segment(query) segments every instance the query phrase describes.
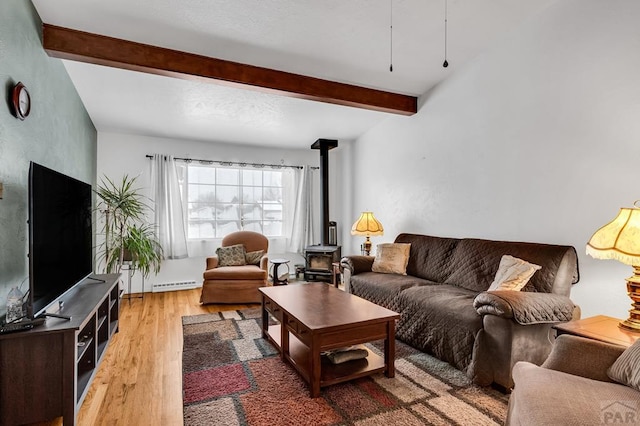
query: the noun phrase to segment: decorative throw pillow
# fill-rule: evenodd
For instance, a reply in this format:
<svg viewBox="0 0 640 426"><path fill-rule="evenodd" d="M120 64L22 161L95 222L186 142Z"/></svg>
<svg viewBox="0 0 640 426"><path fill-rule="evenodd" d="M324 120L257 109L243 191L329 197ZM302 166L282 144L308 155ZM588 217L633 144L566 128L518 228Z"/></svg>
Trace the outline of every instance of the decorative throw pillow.
<svg viewBox="0 0 640 426"><path fill-rule="evenodd" d="M608 376L613 380L617 382L633 388L640 391L640 339L623 352L607 371Z"/></svg>
<svg viewBox="0 0 640 426"><path fill-rule="evenodd" d="M216 250L217 255L219 260L218 266L237 266L246 265L245 252L244 245L240 244L225 247L221 247Z"/></svg>
<svg viewBox="0 0 640 426"><path fill-rule="evenodd" d="M508 255L503 255L500 262L498 270L493 281L488 290L507 290L520 291L528 282L535 272L541 268L541 266L530 263L518 258Z"/></svg>
<svg viewBox="0 0 640 426"><path fill-rule="evenodd" d="M396 274L406 275L406 267L408 262L411 244L409 243L385 243L376 245L376 253L372 267L373 272Z"/></svg>
<svg viewBox="0 0 640 426"><path fill-rule="evenodd" d="M257 250L259 251L246 252L245 255L246 264L251 265L259 265L262 258L264 254L264 250Z"/></svg>

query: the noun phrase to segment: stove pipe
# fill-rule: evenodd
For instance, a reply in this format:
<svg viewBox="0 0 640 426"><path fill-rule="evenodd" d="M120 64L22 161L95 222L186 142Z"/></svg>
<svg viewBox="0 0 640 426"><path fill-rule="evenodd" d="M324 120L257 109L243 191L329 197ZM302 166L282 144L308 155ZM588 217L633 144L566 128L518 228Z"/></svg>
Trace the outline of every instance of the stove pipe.
<svg viewBox="0 0 640 426"><path fill-rule="evenodd" d="M311 148L320 150L320 172L321 178L320 182L321 196L321 210L320 219L322 235L321 246L329 246L329 155L328 151L338 146L338 140L326 139L319 139L311 145Z"/></svg>

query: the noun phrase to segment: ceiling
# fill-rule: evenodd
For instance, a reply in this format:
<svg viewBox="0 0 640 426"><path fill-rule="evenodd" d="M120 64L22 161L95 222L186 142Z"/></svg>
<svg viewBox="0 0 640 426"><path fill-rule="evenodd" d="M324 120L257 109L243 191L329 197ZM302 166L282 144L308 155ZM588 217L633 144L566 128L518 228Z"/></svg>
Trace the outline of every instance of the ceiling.
<svg viewBox="0 0 640 426"><path fill-rule="evenodd" d="M553 0L180 0L31 0L44 23L206 56L407 95L421 95L458 70L484 50L505 38L527 19L550 5ZM271 94L217 84L185 80L72 61L64 60L65 67L98 131L128 133L188 140L229 142L252 145L291 148L306 148L318 138L353 140L392 114ZM447 1L448 27L447 48L449 67L443 68L445 1ZM391 56L390 24L393 20L393 72L389 71Z"/></svg>

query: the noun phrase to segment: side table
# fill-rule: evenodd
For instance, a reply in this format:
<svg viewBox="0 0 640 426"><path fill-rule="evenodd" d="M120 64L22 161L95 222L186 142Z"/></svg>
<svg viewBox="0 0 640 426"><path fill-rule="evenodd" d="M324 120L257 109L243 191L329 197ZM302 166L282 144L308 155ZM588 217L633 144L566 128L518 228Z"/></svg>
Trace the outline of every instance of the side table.
<svg viewBox="0 0 640 426"><path fill-rule="evenodd" d="M287 265L290 261L287 259L283 259L278 258L274 259L270 259L270 261L273 265L272 281L274 286L283 285L287 285L288 283L288 279L280 280L278 272L278 269L280 265Z"/></svg>
<svg viewBox="0 0 640 426"><path fill-rule="evenodd" d="M591 317L583 319L559 324L552 326L556 331L556 336L563 334L570 334L596 340L615 345L627 347L631 346L636 340L640 338L640 333L635 333L621 328L617 325L623 320L602 315Z"/></svg>

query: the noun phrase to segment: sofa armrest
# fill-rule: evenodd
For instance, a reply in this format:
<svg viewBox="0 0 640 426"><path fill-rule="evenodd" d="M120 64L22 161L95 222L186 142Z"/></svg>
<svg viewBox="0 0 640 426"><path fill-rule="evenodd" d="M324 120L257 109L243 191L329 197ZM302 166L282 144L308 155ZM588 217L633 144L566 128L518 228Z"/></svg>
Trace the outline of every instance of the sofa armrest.
<svg viewBox="0 0 640 426"><path fill-rule="evenodd" d="M624 347L619 346L577 336L564 334L557 337L556 341L550 354L546 361L542 364L542 367L601 381L612 382L607 374L607 370L624 351Z"/></svg>
<svg viewBox="0 0 640 426"><path fill-rule="evenodd" d="M208 270L216 268L218 265L219 260L217 256L213 255L215 256L207 257L206 260L206 270Z"/></svg>
<svg viewBox="0 0 640 426"><path fill-rule="evenodd" d="M575 306L569 298L558 294L501 290L497 291L489 291L478 294L474 300L473 305L479 315L494 315L506 318L511 318L519 324L523 325L545 323L565 322L572 320Z"/></svg>
<svg viewBox="0 0 640 426"><path fill-rule="evenodd" d="M262 257L259 264L260 269L267 271L268 271L268 255L264 254Z"/></svg>
<svg viewBox="0 0 640 426"><path fill-rule="evenodd" d="M355 255L351 256L343 257L340 262L343 269L347 269L350 273L350 275L355 275L364 272L370 272L372 268L374 257L370 256Z"/></svg>

